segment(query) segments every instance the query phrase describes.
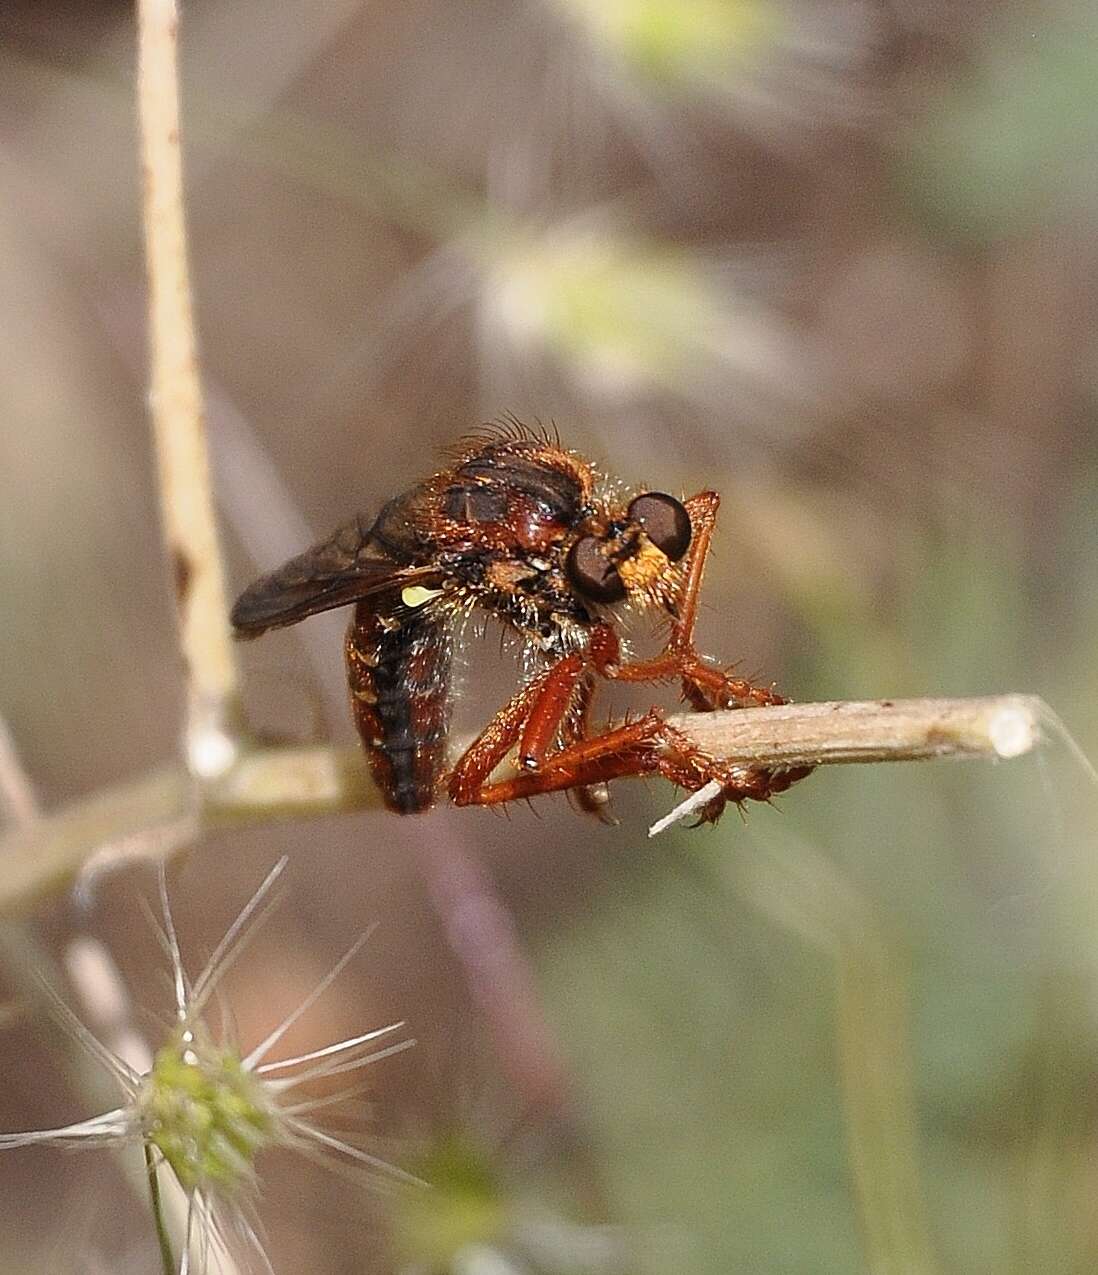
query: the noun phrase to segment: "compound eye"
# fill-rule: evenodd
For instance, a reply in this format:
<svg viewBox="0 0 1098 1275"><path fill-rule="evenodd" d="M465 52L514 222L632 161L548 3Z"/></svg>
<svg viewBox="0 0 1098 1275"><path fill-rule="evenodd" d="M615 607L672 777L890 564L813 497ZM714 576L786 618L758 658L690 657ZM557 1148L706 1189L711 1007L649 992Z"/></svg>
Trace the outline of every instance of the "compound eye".
<svg viewBox="0 0 1098 1275"><path fill-rule="evenodd" d="M690 518L684 506L671 496L657 491L637 496L630 504L627 512L630 520L640 525L652 543L673 562L682 558L690 545L692 534Z"/></svg>
<svg viewBox="0 0 1098 1275"><path fill-rule="evenodd" d="M606 604L621 600L626 594L625 586L617 570L602 551L604 543L594 536L584 536L575 542L568 553L565 566L568 579L581 594L593 601Z"/></svg>

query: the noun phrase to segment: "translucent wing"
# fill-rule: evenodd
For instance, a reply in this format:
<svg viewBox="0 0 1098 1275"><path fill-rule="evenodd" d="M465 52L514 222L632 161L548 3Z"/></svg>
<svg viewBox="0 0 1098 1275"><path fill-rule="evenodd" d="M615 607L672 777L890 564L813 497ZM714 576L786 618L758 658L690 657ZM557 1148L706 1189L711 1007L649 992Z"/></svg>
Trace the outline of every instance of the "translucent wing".
<svg viewBox="0 0 1098 1275"><path fill-rule="evenodd" d="M336 530L331 536L250 585L235 602L230 616L237 637L254 638L269 629L291 625L313 614L347 605L375 593L412 584L435 583L439 578L437 568L412 561L415 546L406 520L399 519L399 511L389 506L375 522L369 523L360 516Z"/></svg>

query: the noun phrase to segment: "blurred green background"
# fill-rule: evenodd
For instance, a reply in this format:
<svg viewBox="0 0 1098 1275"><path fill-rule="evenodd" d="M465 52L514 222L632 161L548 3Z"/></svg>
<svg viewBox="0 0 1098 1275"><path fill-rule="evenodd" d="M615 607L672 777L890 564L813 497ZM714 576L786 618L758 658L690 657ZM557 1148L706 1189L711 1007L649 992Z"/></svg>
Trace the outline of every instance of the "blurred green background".
<svg viewBox="0 0 1098 1275"><path fill-rule="evenodd" d="M674 492L716 487L725 501L700 627L701 648L801 700L1025 691L1044 696L1088 755L1098 757L1098 486L1096 264L1098 30L1090 4L987 0L376 0L193 0L183 34L190 228L219 502L233 588L422 477L455 436L505 411L547 421L612 474ZM177 928L196 968L277 855L290 854L288 901L228 982L225 999L245 1043L265 1033L364 926L379 922L364 957L302 1027L302 1049L400 1016L420 1044L372 1071L371 1138L439 1185L429 1204L275 1155L263 1177L263 1213L277 1270L431 1275L1088 1272L1098 1267L1098 790L1055 730L1039 755L1010 763L839 769L814 775L777 804L649 843L644 830L674 799L666 785L618 784L613 830L585 820L559 798L502 817L443 808L416 820L375 813L210 837L172 872ZM143 304L128 5L6 0L0 18L0 712L48 809L177 755L183 700L145 414ZM148 1271L156 1251L142 1208L103 1159L40 1149L0 1159L0 1269ZM251 724L293 739L351 738L341 683L338 615L243 649ZM135 867L39 912L35 928L59 961L90 934L114 952L145 1028L167 1007L162 958L138 901L153 890L149 870ZM89 1114L59 1065L56 1038L8 993L0 1128L51 1126ZM474 729L515 684L514 656L470 635L458 730ZM470 933L491 949L487 969L469 969ZM614 693L605 711L645 702Z"/></svg>

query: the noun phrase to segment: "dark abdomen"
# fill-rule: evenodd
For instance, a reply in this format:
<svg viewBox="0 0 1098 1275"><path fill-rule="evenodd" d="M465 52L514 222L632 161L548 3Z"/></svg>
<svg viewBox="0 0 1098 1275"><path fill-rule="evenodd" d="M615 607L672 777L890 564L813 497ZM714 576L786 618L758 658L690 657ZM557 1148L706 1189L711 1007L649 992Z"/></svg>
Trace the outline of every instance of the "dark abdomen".
<svg viewBox="0 0 1098 1275"><path fill-rule="evenodd" d="M452 649L450 626L436 618L392 606L392 598L359 601L346 641L346 655L355 723L387 807L401 813L413 813L430 808L445 767L449 722L449 684Z"/></svg>

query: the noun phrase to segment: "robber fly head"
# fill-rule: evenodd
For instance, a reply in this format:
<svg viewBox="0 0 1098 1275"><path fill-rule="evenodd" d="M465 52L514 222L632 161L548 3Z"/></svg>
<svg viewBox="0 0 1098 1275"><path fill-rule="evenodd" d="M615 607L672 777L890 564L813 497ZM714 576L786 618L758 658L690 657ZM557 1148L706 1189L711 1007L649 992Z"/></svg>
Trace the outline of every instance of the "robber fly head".
<svg viewBox="0 0 1098 1275"><path fill-rule="evenodd" d="M610 518L583 532L571 545L565 558L565 574L570 585L585 599L598 604L609 605L630 597L649 599L666 604L673 598L674 564L682 559L690 546L693 532L688 511L678 500L662 492L648 492L635 497L618 516Z"/></svg>

